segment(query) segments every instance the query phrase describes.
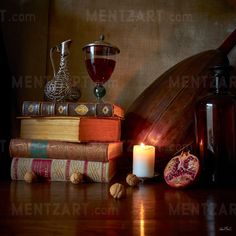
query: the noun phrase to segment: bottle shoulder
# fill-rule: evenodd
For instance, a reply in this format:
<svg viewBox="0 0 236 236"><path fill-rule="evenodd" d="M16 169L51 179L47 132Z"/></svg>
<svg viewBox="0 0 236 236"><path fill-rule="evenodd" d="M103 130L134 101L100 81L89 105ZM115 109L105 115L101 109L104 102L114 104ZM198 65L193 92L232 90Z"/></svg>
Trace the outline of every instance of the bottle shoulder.
<svg viewBox="0 0 236 236"><path fill-rule="evenodd" d="M226 103L235 104L236 106L236 99L233 95L229 94L211 94L209 95L208 95L204 97L199 100L198 100L197 104L226 104Z"/></svg>

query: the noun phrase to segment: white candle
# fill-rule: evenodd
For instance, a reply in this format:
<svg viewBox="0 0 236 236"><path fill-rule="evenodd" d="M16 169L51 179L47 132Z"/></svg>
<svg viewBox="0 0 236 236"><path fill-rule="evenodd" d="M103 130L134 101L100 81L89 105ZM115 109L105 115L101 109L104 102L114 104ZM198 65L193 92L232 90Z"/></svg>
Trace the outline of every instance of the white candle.
<svg viewBox="0 0 236 236"><path fill-rule="evenodd" d="M153 177L154 175L155 154L155 147L153 146L141 144L142 145L134 145L133 150L133 174L134 174L139 177Z"/></svg>

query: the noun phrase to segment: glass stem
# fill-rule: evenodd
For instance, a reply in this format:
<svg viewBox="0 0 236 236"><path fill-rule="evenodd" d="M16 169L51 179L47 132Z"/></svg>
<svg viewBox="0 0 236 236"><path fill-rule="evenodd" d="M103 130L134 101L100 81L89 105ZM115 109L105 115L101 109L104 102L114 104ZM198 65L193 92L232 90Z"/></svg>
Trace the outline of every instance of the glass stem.
<svg viewBox="0 0 236 236"><path fill-rule="evenodd" d="M102 98L105 96L106 92L106 90L104 86L100 84L97 84L94 89L94 93L96 97L98 102L103 102Z"/></svg>

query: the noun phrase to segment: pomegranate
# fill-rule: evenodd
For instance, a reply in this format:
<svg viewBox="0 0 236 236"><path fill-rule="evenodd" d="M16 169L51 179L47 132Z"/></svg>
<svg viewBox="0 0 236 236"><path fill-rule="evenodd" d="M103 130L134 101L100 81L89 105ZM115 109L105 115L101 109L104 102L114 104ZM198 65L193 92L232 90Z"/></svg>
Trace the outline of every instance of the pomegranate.
<svg viewBox="0 0 236 236"><path fill-rule="evenodd" d="M172 187L177 188L184 188L189 186L193 184L197 178L199 174L200 170L200 166L198 158L188 152L183 152L178 156L176 156L171 159L167 164L164 170L164 178L167 184Z"/></svg>

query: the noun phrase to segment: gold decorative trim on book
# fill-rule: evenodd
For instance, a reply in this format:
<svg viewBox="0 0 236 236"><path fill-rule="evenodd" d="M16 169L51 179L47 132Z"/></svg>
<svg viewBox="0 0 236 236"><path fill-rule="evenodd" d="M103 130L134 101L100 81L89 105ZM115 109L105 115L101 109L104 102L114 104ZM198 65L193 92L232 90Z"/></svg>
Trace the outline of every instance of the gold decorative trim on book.
<svg viewBox="0 0 236 236"><path fill-rule="evenodd" d="M34 106L32 104L28 107L28 110L31 114L34 110Z"/></svg>
<svg viewBox="0 0 236 236"><path fill-rule="evenodd" d="M23 109L27 109L28 113L31 114L39 115L40 111L40 105L38 103L34 102L31 103L33 104L31 104L27 107L25 108L23 105Z"/></svg>
<svg viewBox="0 0 236 236"><path fill-rule="evenodd" d="M68 113L68 104L66 103L60 103L62 104L58 103L57 111L59 115L65 115L65 117Z"/></svg>
<svg viewBox="0 0 236 236"><path fill-rule="evenodd" d="M75 108L75 112L79 115L86 115L87 114L89 110L87 106L85 105L79 105Z"/></svg>
<svg viewBox="0 0 236 236"><path fill-rule="evenodd" d="M105 107L102 109L103 114L107 115L108 114L110 110L109 109L107 106L103 106Z"/></svg>
<svg viewBox="0 0 236 236"><path fill-rule="evenodd" d="M58 111L61 115L62 114L65 108L61 105L61 106L58 107Z"/></svg>

